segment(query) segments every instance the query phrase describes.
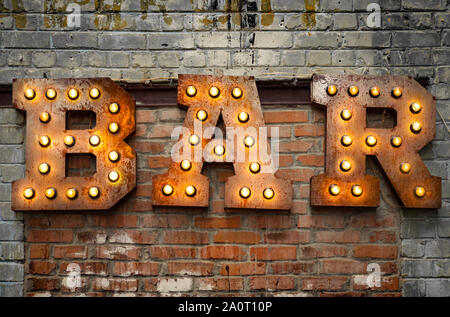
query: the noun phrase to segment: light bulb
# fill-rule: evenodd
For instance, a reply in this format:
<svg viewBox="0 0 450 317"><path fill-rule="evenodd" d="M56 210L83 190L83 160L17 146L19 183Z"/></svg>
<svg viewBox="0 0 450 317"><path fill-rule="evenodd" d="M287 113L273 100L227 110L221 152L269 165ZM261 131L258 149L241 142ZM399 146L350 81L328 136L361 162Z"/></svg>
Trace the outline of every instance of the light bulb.
<svg viewBox="0 0 450 317"><path fill-rule="evenodd" d="M335 184L333 184L329 186L329 193L334 196L338 195L340 192L341 191L339 186Z"/></svg>
<svg viewBox="0 0 450 317"><path fill-rule="evenodd" d="M111 103L108 108L110 113L115 114L119 112L120 111L120 107L119 104L114 102L115 103Z"/></svg>
<svg viewBox="0 0 450 317"><path fill-rule="evenodd" d="M78 90L74 88L71 88L68 92L68 97L72 100L74 100L78 98L79 94Z"/></svg>
<svg viewBox="0 0 450 317"><path fill-rule="evenodd" d="M392 92L392 96L395 98L400 98L402 95L402 89L399 87L397 87L393 89Z"/></svg>
<svg viewBox="0 0 450 317"><path fill-rule="evenodd" d="M200 138L195 134L194 134L190 136L189 139L189 143L193 146L195 146L199 144L200 140Z"/></svg>
<svg viewBox="0 0 450 317"><path fill-rule="evenodd" d="M196 118L201 121L205 121L206 120L208 116L206 111L204 110L199 110L196 114Z"/></svg>
<svg viewBox="0 0 450 317"><path fill-rule="evenodd" d="M400 166L400 171L405 174L409 173L411 169L411 165L408 163L401 163Z"/></svg>
<svg viewBox="0 0 450 317"><path fill-rule="evenodd" d="M225 147L222 145L219 144L214 147L214 154L218 156L223 156L225 152Z"/></svg>
<svg viewBox="0 0 450 317"><path fill-rule="evenodd" d="M370 90L370 95L375 98L379 96L380 94L380 89L377 87L372 87Z"/></svg>
<svg viewBox="0 0 450 317"><path fill-rule="evenodd" d="M49 199L52 199L56 197L56 189L54 188L47 188L45 192L45 196Z"/></svg>
<svg viewBox="0 0 450 317"><path fill-rule="evenodd" d="M341 144L344 146L350 146L352 143L352 138L350 136L346 135L342 136L341 140Z"/></svg>
<svg viewBox="0 0 450 317"><path fill-rule="evenodd" d="M340 114L342 119L345 120L349 120L352 116L352 114L350 110L346 109L342 110Z"/></svg>
<svg viewBox="0 0 450 317"><path fill-rule="evenodd" d="M273 198L274 196L274 190L271 188L266 188L265 190L264 188L263 194L264 198L269 200Z"/></svg>
<svg viewBox="0 0 450 317"><path fill-rule="evenodd" d="M252 147L255 143L255 139L251 136L247 136L244 138L244 142L243 142L246 147Z"/></svg>
<svg viewBox="0 0 450 317"><path fill-rule="evenodd" d="M255 174L259 172L260 172L260 168L261 168L259 163L257 162L252 162L249 166L250 171Z"/></svg>
<svg viewBox="0 0 450 317"><path fill-rule="evenodd" d="M350 86L348 90L349 95L355 97L353 96L357 96L359 92L359 88L356 86Z"/></svg>
<svg viewBox="0 0 450 317"><path fill-rule="evenodd" d="M421 186L417 186L415 189L415 195L420 198L424 196L426 192L425 193L425 188Z"/></svg>
<svg viewBox="0 0 450 317"><path fill-rule="evenodd" d="M238 115L238 120L242 123L246 123L249 119L249 114L246 112L240 112Z"/></svg>
<svg viewBox="0 0 450 317"><path fill-rule="evenodd" d="M118 172L116 171L111 171L108 175L108 179L112 182L116 182L118 181L120 176Z"/></svg>
<svg viewBox="0 0 450 317"><path fill-rule="evenodd" d="M46 91L46 95L47 99L51 100L55 99L57 94L55 89L51 88Z"/></svg>
<svg viewBox="0 0 450 317"><path fill-rule="evenodd" d="M25 90L24 95L26 99L31 100L35 98L36 94L35 90L31 88L29 88Z"/></svg>
<svg viewBox="0 0 450 317"><path fill-rule="evenodd" d="M100 90L97 88L92 88L91 90L90 88L89 94L92 99L96 99L99 98L100 94Z"/></svg>
<svg viewBox="0 0 450 317"><path fill-rule="evenodd" d="M41 136L39 140L40 145L43 147L45 147L49 146L51 141L49 137L47 136Z"/></svg>
<svg viewBox="0 0 450 317"><path fill-rule="evenodd" d="M402 143L402 138L400 137L396 137L398 136L394 137L391 140L391 145L395 147L400 147Z"/></svg>
<svg viewBox="0 0 450 317"><path fill-rule="evenodd" d="M186 187L185 190L186 195L190 197L194 196L196 193L196 188L192 185L190 185Z"/></svg>
<svg viewBox="0 0 450 317"><path fill-rule="evenodd" d="M377 144L377 140L375 136L369 135L371 136L367 136L366 141L365 141L368 146L372 147L376 145Z"/></svg>
<svg viewBox="0 0 450 317"><path fill-rule="evenodd" d="M46 163L41 163L38 168L40 173L43 174L48 174L50 170L50 165Z"/></svg>
<svg viewBox="0 0 450 317"><path fill-rule="evenodd" d="M346 160L342 160L344 161L341 161L340 166L341 170L346 172L350 170L351 168L351 163Z"/></svg>
<svg viewBox="0 0 450 317"><path fill-rule="evenodd" d="M114 134L118 132L119 130L119 125L115 122L113 122L109 124L108 129L110 132Z"/></svg>
<svg viewBox="0 0 450 317"><path fill-rule="evenodd" d="M237 87L233 89L232 92L232 96L237 99L241 97L242 95L242 90L239 88Z"/></svg>
<svg viewBox="0 0 450 317"><path fill-rule="evenodd" d="M70 146L69 147L74 145L75 143L75 138L72 136L65 136L64 139L64 143L66 146Z"/></svg>
<svg viewBox="0 0 450 317"><path fill-rule="evenodd" d="M243 199L247 199L251 194L251 190L247 187L242 187L239 192L240 197L245 198Z"/></svg>
<svg viewBox="0 0 450 317"><path fill-rule="evenodd" d="M172 194L173 192L173 187L171 185L167 184L163 186L162 191L164 195L168 196Z"/></svg>
<svg viewBox="0 0 450 317"><path fill-rule="evenodd" d="M418 122L413 122L410 127L411 131L416 134L420 132L422 128L420 123Z"/></svg>
<svg viewBox="0 0 450 317"><path fill-rule="evenodd" d="M220 95L220 91L218 87L212 86L209 91L209 95L214 98L216 98Z"/></svg>
<svg viewBox="0 0 450 317"><path fill-rule="evenodd" d="M66 192L66 196L70 199L74 199L77 197L77 193L78 194L76 189L74 188L69 188Z"/></svg>
<svg viewBox="0 0 450 317"><path fill-rule="evenodd" d="M327 91L328 95L333 96L337 93L337 89L335 85L331 85L327 87Z"/></svg>
<svg viewBox="0 0 450 317"><path fill-rule="evenodd" d="M191 169L192 165L190 161L188 160L183 160L180 162L180 166L182 170L187 171Z"/></svg>
<svg viewBox="0 0 450 317"><path fill-rule="evenodd" d="M99 188L94 186L95 187L90 187L88 193L88 195L92 198L96 198L98 197L100 193Z"/></svg>
<svg viewBox="0 0 450 317"><path fill-rule="evenodd" d="M112 162L117 162L119 160L120 156L118 152L116 151L111 151L108 155L109 160Z"/></svg>
<svg viewBox="0 0 450 317"><path fill-rule="evenodd" d="M410 111L415 114L419 113L421 111L421 107L419 103L415 102L410 105Z"/></svg>
<svg viewBox="0 0 450 317"><path fill-rule="evenodd" d="M357 197L361 196L363 192L362 187L359 185L353 185L351 189L352 195L356 196Z"/></svg>
<svg viewBox="0 0 450 317"><path fill-rule="evenodd" d="M89 141L90 145L95 146L99 145L100 143L100 138L96 135L92 135L91 137L90 135Z"/></svg>
<svg viewBox="0 0 450 317"><path fill-rule="evenodd" d="M35 192L33 188L29 187L30 188L26 188L23 192L23 196L27 199L31 199L35 196Z"/></svg>
<svg viewBox="0 0 450 317"><path fill-rule="evenodd" d="M49 113L47 112L42 112L39 117L39 120L43 123L48 123L51 119L51 117Z"/></svg>
<svg viewBox="0 0 450 317"><path fill-rule="evenodd" d="M190 97L192 97L196 95L197 91L195 87L193 86L188 86L186 89L186 94Z"/></svg>

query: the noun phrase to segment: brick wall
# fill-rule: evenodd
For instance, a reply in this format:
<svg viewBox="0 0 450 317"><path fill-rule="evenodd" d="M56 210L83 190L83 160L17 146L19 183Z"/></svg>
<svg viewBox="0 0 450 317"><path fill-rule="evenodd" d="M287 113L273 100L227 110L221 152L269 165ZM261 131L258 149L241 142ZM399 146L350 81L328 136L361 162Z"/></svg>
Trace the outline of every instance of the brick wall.
<svg viewBox="0 0 450 317"><path fill-rule="evenodd" d="M408 210L400 208L391 187L382 182L382 204L376 209L309 208L307 199L309 176L320 172L323 162L321 125L315 125L323 113L303 105L296 108L267 108L264 112L295 111L308 113L308 122L272 122L281 128L283 147L281 175L294 178L295 207L292 213L222 212L223 179L233 171L229 166L208 168L208 174L218 179L209 210L152 210L148 197L153 173L162 173L168 162L170 148L167 133L184 118L184 112L170 108L139 110L137 132L132 140L138 152L138 189L109 213L75 214L14 213L10 209L10 181L23 177L24 165L23 141L24 115L10 109L0 109L0 295L22 295L25 270L25 294L70 294L80 268L82 284L78 292L98 294L163 292L214 294L221 292L318 294L402 294L408 296L450 295L449 269L450 137L443 120L450 121L450 56L449 5L447 0L383 0L377 1L261 0L257 1L217 0L81 1L81 26L74 30L68 27L65 10L70 1L0 0L0 84L10 84L15 77L86 77L107 76L116 80L133 81L167 79L182 73L247 74L268 80L310 76L313 72L375 74L397 74L428 78L430 91L436 97L438 111L436 139L421 152L432 174L442 177L443 208L436 210ZM367 263L381 263L385 281L381 289L361 290ZM368 28L366 7L371 2L381 3L382 28ZM278 116L267 116L267 122Z"/></svg>

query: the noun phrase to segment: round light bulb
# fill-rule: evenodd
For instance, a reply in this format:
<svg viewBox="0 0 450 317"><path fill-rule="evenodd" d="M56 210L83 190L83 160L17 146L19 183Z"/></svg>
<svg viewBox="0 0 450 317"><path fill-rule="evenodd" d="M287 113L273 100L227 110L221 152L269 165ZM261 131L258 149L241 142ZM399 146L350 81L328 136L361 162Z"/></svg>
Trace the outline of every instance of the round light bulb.
<svg viewBox="0 0 450 317"><path fill-rule="evenodd" d="M273 198L274 196L274 190L271 188L266 188L265 190L264 188L263 194L264 198L269 200Z"/></svg>
<svg viewBox="0 0 450 317"><path fill-rule="evenodd" d="M350 86L348 91L349 95L355 97L353 96L357 96L359 92L359 88L356 86Z"/></svg>
<svg viewBox="0 0 450 317"><path fill-rule="evenodd" d="M252 162L249 166L250 171L255 174L259 172L261 168L259 163L257 162Z"/></svg>
<svg viewBox="0 0 450 317"><path fill-rule="evenodd" d="M242 187L239 192L240 197L245 199L249 198L251 194L251 190L247 187Z"/></svg>
<svg viewBox="0 0 450 317"><path fill-rule="evenodd" d="M163 186L162 191L164 195L168 196L172 194L173 192L174 191L172 186L168 184L167 184Z"/></svg>
<svg viewBox="0 0 450 317"><path fill-rule="evenodd" d="M368 136L367 137L365 141L368 146L371 147L375 146L377 144L377 140L375 136L370 135Z"/></svg>
<svg viewBox="0 0 450 317"><path fill-rule="evenodd" d="M342 160L344 161L341 161L340 166L341 170L346 172L350 170L351 168L351 163L346 160Z"/></svg>
<svg viewBox="0 0 450 317"><path fill-rule="evenodd" d="M39 117L39 120L43 123L48 123L50 121L51 117L49 113L47 112L42 112Z"/></svg>
<svg viewBox="0 0 450 317"><path fill-rule="evenodd" d="M395 98L400 98L402 95L402 89L399 87L397 87L393 89L392 92L392 96Z"/></svg>
<svg viewBox="0 0 450 317"><path fill-rule="evenodd" d="M420 123L418 122L413 122L410 127L411 131L416 134L420 132L422 128Z"/></svg>
<svg viewBox="0 0 450 317"><path fill-rule="evenodd" d="M29 187L30 188L26 188L23 192L23 196L27 199L31 199L35 196L35 192L33 188Z"/></svg>
<svg viewBox="0 0 450 317"><path fill-rule="evenodd" d="M338 195L340 192L341 191L339 186L335 184L333 184L329 186L329 193L334 196Z"/></svg>
<svg viewBox="0 0 450 317"><path fill-rule="evenodd" d="M237 99L241 97L242 95L242 90L239 88L237 87L233 89L232 92L232 96Z"/></svg>
<svg viewBox="0 0 450 317"><path fill-rule="evenodd" d="M220 95L220 91L218 87L212 86L209 91L209 95L214 98L216 98Z"/></svg>
<svg viewBox="0 0 450 317"><path fill-rule="evenodd" d="M240 112L238 115L238 120L242 123L246 123L249 119L249 114L246 112Z"/></svg>
<svg viewBox="0 0 450 317"><path fill-rule="evenodd" d="M408 163L401 163L400 166L400 171L405 174L409 173L411 169L411 165Z"/></svg>
<svg viewBox="0 0 450 317"><path fill-rule="evenodd" d="M78 98L79 94L78 90L74 88L71 88L68 92L68 97L72 100L74 100Z"/></svg>
<svg viewBox="0 0 450 317"><path fill-rule="evenodd" d="M199 110L196 114L196 118L201 121L205 121L207 119L208 115L206 111L204 110Z"/></svg>
<svg viewBox="0 0 450 317"><path fill-rule="evenodd" d="M187 171L191 169L192 165L192 163L188 160L183 160L180 162L180 166L182 170Z"/></svg>
<svg viewBox="0 0 450 317"><path fill-rule="evenodd" d="M424 196L426 192L425 193L425 188L421 186L417 186L416 188L415 186L415 195L420 198Z"/></svg>
<svg viewBox="0 0 450 317"><path fill-rule="evenodd" d="M214 154L218 156L223 156L225 152L225 147L222 145L219 144L214 147Z"/></svg>
<svg viewBox="0 0 450 317"><path fill-rule="evenodd" d="M64 143L66 146L70 146L69 147L74 145L75 143L75 138L72 136L65 136L64 139Z"/></svg>
<svg viewBox="0 0 450 317"><path fill-rule="evenodd" d="M186 187L185 190L186 195L190 197L194 196L196 193L196 188L192 185L190 185Z"/></svg>
<svg viewBox="0 0 450 317"><path fill-rule="evenodd" d="M96 99L99 98L100 94L100 90L97 88L92 88L91 90L90 88L89 94L92 99Z"/></svg>
<svg viewBox="0 0 450 317"><path fill-rule="evenodd" d="M395 147L400 147L402 143L402 138L400 137L396 137L398 136L394 137L391 140L391 145Z"/></svg>
<svg viewBox="0 0 450 317"><path fill-rule="evenodd" d="M31 88L29 88L25 90L24 95L26 99L31 100L35 98L36 94L35 90Z"/></svg>
<svg viewBox="0 0 450 317"><path fill-rule="evenodd" d="M350 110L346 109L342 110L340 114L342 119L345 120L349 120L352 116L352 114Z"/></svg>
<svg viewBox="0 0 450 317"><path fill-rule="evenodd" d="M92 198L96 198L98 197L100 193L99 188L94 186L95 187L90 187L88 193L88 195Z"/></svg>
<svg viewBox="0 0 450 317"><path fill-rule="evenodd" d="M108 129L110 132L114 134L118 132L119 130L119 125L115 122L113 122L109 124Z"/></svg>
<svg viewBox="0 0 450 317"><path fill-rule="evenodd" d="M120 111L120 107L119 104L114 102L109 105L108 109L110 113L115 114L119 112Z"/></svg>
<svg viewBox="0 0 450 317"><path fill-rule="evenodd" d="M380 94L380 89L377 87L372 87L370 90L370 95L375 98L379 96Z"/></svg>
<svg viewBox="0 0 450 317"><path fill-rule="evenodd" d="M195 146L199 144L200 142L200 138L195 134L194 134L189 137L189 143L193 146Z"/></svg>
<svg viewBox="0 0 450 317"><path fill-rule="evenodd" d="M362 195L363 191L362 187L359 185L353 185L351 189L352 195L358 197Z"/></svg>
<svg viewBox="0 0 450 317"><path fill-rule="evenodd" d="M48 174L50 170L50 165L46 163L41 163L38 168L40 173L43 174Z"/></svg>
<svg viewBox="0 0 450 317"><path fill-rule="evenodd" d="M197 91L195 87L193 86L188 86L186 89L186 94L190 97L194 97L196 95Z"/></svg>
<svg viewBox="0 0 450 317"><path fill-rule="evenodd" d="M415 102L410 105L410 111L415 114L419 113L421 111L421 107L419 103Z"/></svg>
<svg viewBox="0 0 450 317"><path fill-rule="evenodd" d="M244 142L243 142L246 147L252 147L255 143L255 139L251 136L247 136L244 138Z"/></svg>
<svg viewBox="0 0 450 317"><path fill-rule="evenodd" d="M89 141L90 145L95 146L99 145L100 143L100 138L96 135L92 135L91 137L90 135Z"/></svg>
<svg viewBox="0 0 450 317"><path fill-rule="evenodd" d="M120 156L118 152L116 151L111 151L108 155L109 160L112 162L117 162L119 160Z"/></svg>
<svg viewBox="0 0 450 317"><path fill-rule="evenodd" d="M39 142L42 147L46 147L50 145L50 141L51 142L49 137L47 136L41 136L39 140Z"/></svg>
<svg viewBox="0 0 450 317"><path fill-rule="evenodd" d="M328 95L333 96L337 93L337 89L335 85L331 85L327 87L327 91Z"/></svg>
<svg viewBox="0 0 450 317"><path fill-rule="evenodd" d="M108 179L112 182L116 182L118 181L120 176L118 172L116 171L111 171L108 175Z"/></svg>
<svg viewBox="0 0 450 317"><path fill-rule="evenodd" d="M76 189L74 188L69 188L66 192L66 196L70 199L74 199L77 197L77 193L78 194Z"/></svg>
<svg viewBox="0 0 450 317"><path fill-rule="evenodd" d="M56 197L56 189L54 188L47 188L45 192L45 196L49 199L52 199Z"/></svg>
<svg viewBox="0 0 450 317"><path fill-rule="evenodd" d="M55 99L57 94L55 89L51 88L46 91L46 95L47 99L51 100Z"/></svg>
<svg viewBox="0 0 450 317"><path fill-rule="evenodd" d="M341 144L344 146L350 146L352 143L352 138L350 136L346 135L342 136L341 140Z"/></svg>

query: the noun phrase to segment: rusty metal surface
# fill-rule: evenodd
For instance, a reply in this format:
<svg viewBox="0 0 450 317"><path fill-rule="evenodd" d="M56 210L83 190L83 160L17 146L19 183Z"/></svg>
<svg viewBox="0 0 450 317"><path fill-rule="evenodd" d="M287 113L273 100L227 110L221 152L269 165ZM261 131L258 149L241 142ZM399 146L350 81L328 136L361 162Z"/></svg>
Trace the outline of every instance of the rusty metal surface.
<svg viewBox="0 0 450 317"><path fill-rule="evenodd" d="M21 211L34 210L79 210L108 209L134 188L136 183L136 155L134 150L122 140L135 131L135 103L133 97L107 77L93 79L23 79L15 80L13 84L13 104L15 108L25 111L27 115L26 130L26 171L25 178L13 182L12 189L12 209ZM97 166L95 175L91 177L65 177L66 163L65 155L70 153L90 153L96 156ZM66 130L66 112L70 110L90 110L96 113L97 123L95 129L81 130ZM47 162L51 168L49 174L43 175L38 171L39 163ZM50 137L52 143L47 147L41 147L38 142L41 135L46 135ZM98 198L93 199L88 196L88 191L91 186L99 187L100 193ZM53 199L48 199L44 194L47 187L54 187L57 191L57 196ZM32 187L36 193L33 199L25 199L23 195L24 188ZM29 88L33 88L36 92L36 97L30 101L24 97L24 91ZM68 99L67 93L70 88L75 88L80 92L77 100ZM120 161L113 163L108 158L108 153L113 150L117 151L120 155ZM113 114L108 111L108 106L115 101L121 106L119 113ZM108 173L114 170L119 173L120 178L117 182L113 183L108 180ZM66 197L67 188L77 188L78 196L72 200ZM89 138L92 134L100 137L101 141L99 145L94 147L89 144ZM45 93L49 88L56 89L57 95L54 100L47 100ZM112 122L119 123L120 129L115 135L108 131L108 126ZM89 90L94 87L99 89L101 93L99 98L93 100L89 95ZM64 136L74 136L76 141L70 148L63 143ZM47 123L40 122L39 117L42 112L48 112L51 116L51 120Z"/></svg>
<svg viewBox="0 0 450 317"><path fill-rule="evenodd" d="M366 155L375 155L405 207L418 208L439 208L441 204L441 182L439 177L431 176L427 168L418 153L435 136L435 125L436 111L434 97L413 79L408 77L388 76L328 75L314 75L311 85L311 99L312 103L327 107L326 126L326 156L325 173L311 178L311 204L321 206L369 206L374 207L379 205L379 181L375 176L366 175ZM393 108L397 114L397 125L390 129L382 129L366 128L366 108ZM361 185L364 193L359 197L353 196L350 191L353 184ZM342 160L347 160L353 165L349 172L340 171L339 165ZM341 187L341 194L332 196L327 190L332 183ZM353 139L352 145L346 147L341 144L341 138L345 134ZM411 122L419 122L422 126L420 133L413 133L410 128ZM350 120L342 120L340 114L344 108L353 112ZM411 164L411 171L407 174L400 172L400 164L405 162ZM365 140L368 135L376 136L377 142L373 147L366 145ZM402 146L396 147L391 145L391 139L394 135L402 138ZM421 104L421 111L416 114L410 111L410 105L415 102ZM391 93L394 87L402 88L402 97L394 98ZM350 96L348 90L350 86L357 86L360 93L356 96ZM425 187L425 195L419 198L415 194L415 187ZM333 96L327 94L327 87L331 85L337 86L337 93ZM372 87L378 87L381 93L378 97L372 97L369 92Z"/></svg>
<svg viewBox="0 0 450 317"><path fill-rule="evenodd" d="M202 123L203 130L216 127L220 114L223 119L226 127L241 128L255 127L254 128L264 127L264 121L255 80L250 77L195 75L179 75L178 86L178 104L188 108L184 126L192 132L194 128L194 118L198 110L206 110L209 118ZM217 158L213 161L222 161L233 162L235 174L225 182L225 208L290 209L292 201L292 186L290 181L276 178L272 173L262 173L253 174L249 169L248 153L246 151L245 162L236 162L234 154L226 151L224 158ZM196 206L207 207L209 197L209 179L200 173L204 163L201 156L202 162L193 162L192 169L186 172L182 170L178 162L172 162L167 173L153 177L153 204L169 206ZM218 139L211 140L213 135L203 135L203 142L201 148L205 148L209 154ZM245 200L239 196L239 189L244 186L251 188L251 196ZM187 185L194 185L197 189L197 194L193 197L188 197L183 190ZM274 188L275 196L270 200L263 198L263 190L268 187ZM238 122L237 116L242 111L249 112L250 120L245 123ZM234 142L236 151L239 146L243 148L242 139L243 135L237 133L231 142ZM174 193L166 197L162 192L162 187L166 184L173 185ZM220 95L216 98L212 98L209 94L209 89L213 86L219 87ZM244 94L238 99L232 97L231 93L234 87L239 87ZM185 93L188 86L195 86L197 91L195 97L190 97ZM182 143L188 142L188 136L184 135L180 139ZM188 156L183 153L183 159L192 159L193 152ZM271 165L269 159L263 164ZM257 141L256 146L260 146Z"/></svg>

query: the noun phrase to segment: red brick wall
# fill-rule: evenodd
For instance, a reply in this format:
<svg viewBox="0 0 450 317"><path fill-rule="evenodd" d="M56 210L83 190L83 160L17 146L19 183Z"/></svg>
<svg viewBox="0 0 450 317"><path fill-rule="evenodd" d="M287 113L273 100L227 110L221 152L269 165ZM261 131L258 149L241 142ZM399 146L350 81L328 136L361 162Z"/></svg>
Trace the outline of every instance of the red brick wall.
<svg viewBox="0 0 450 317"><path fill-rule="evenodd" d="M266 124L280 127L280 169L277 175L293 180L294 206L290 212L271 212L251 210L223 210L224 182L233 172L231 164L207 165L205 172L211 179L210 209L190 208L153 208L151 202L151 176L165 171L170 161L171 140L170 135L173 127L183 122L186 111L176 108L138 109L136 133L128 141L138 152L138 187L111 210L102 212L25 213L26 261L25 291L27 295L50 294L60 296L85 294L99 296L122 295L163 295L167 293L187 295L262 295L289 294L323 296L333 295L375 296L400 295L399 276L399 210L383 203L378 209L338 208L310 208L309 203L309 178L323 171L324 111L308 106L294 107L268 107L264 109ZM365 283L368 263L378 263L383 273L381 287L369 288ZM81 274L77 280L78 267Z"/></svg>

